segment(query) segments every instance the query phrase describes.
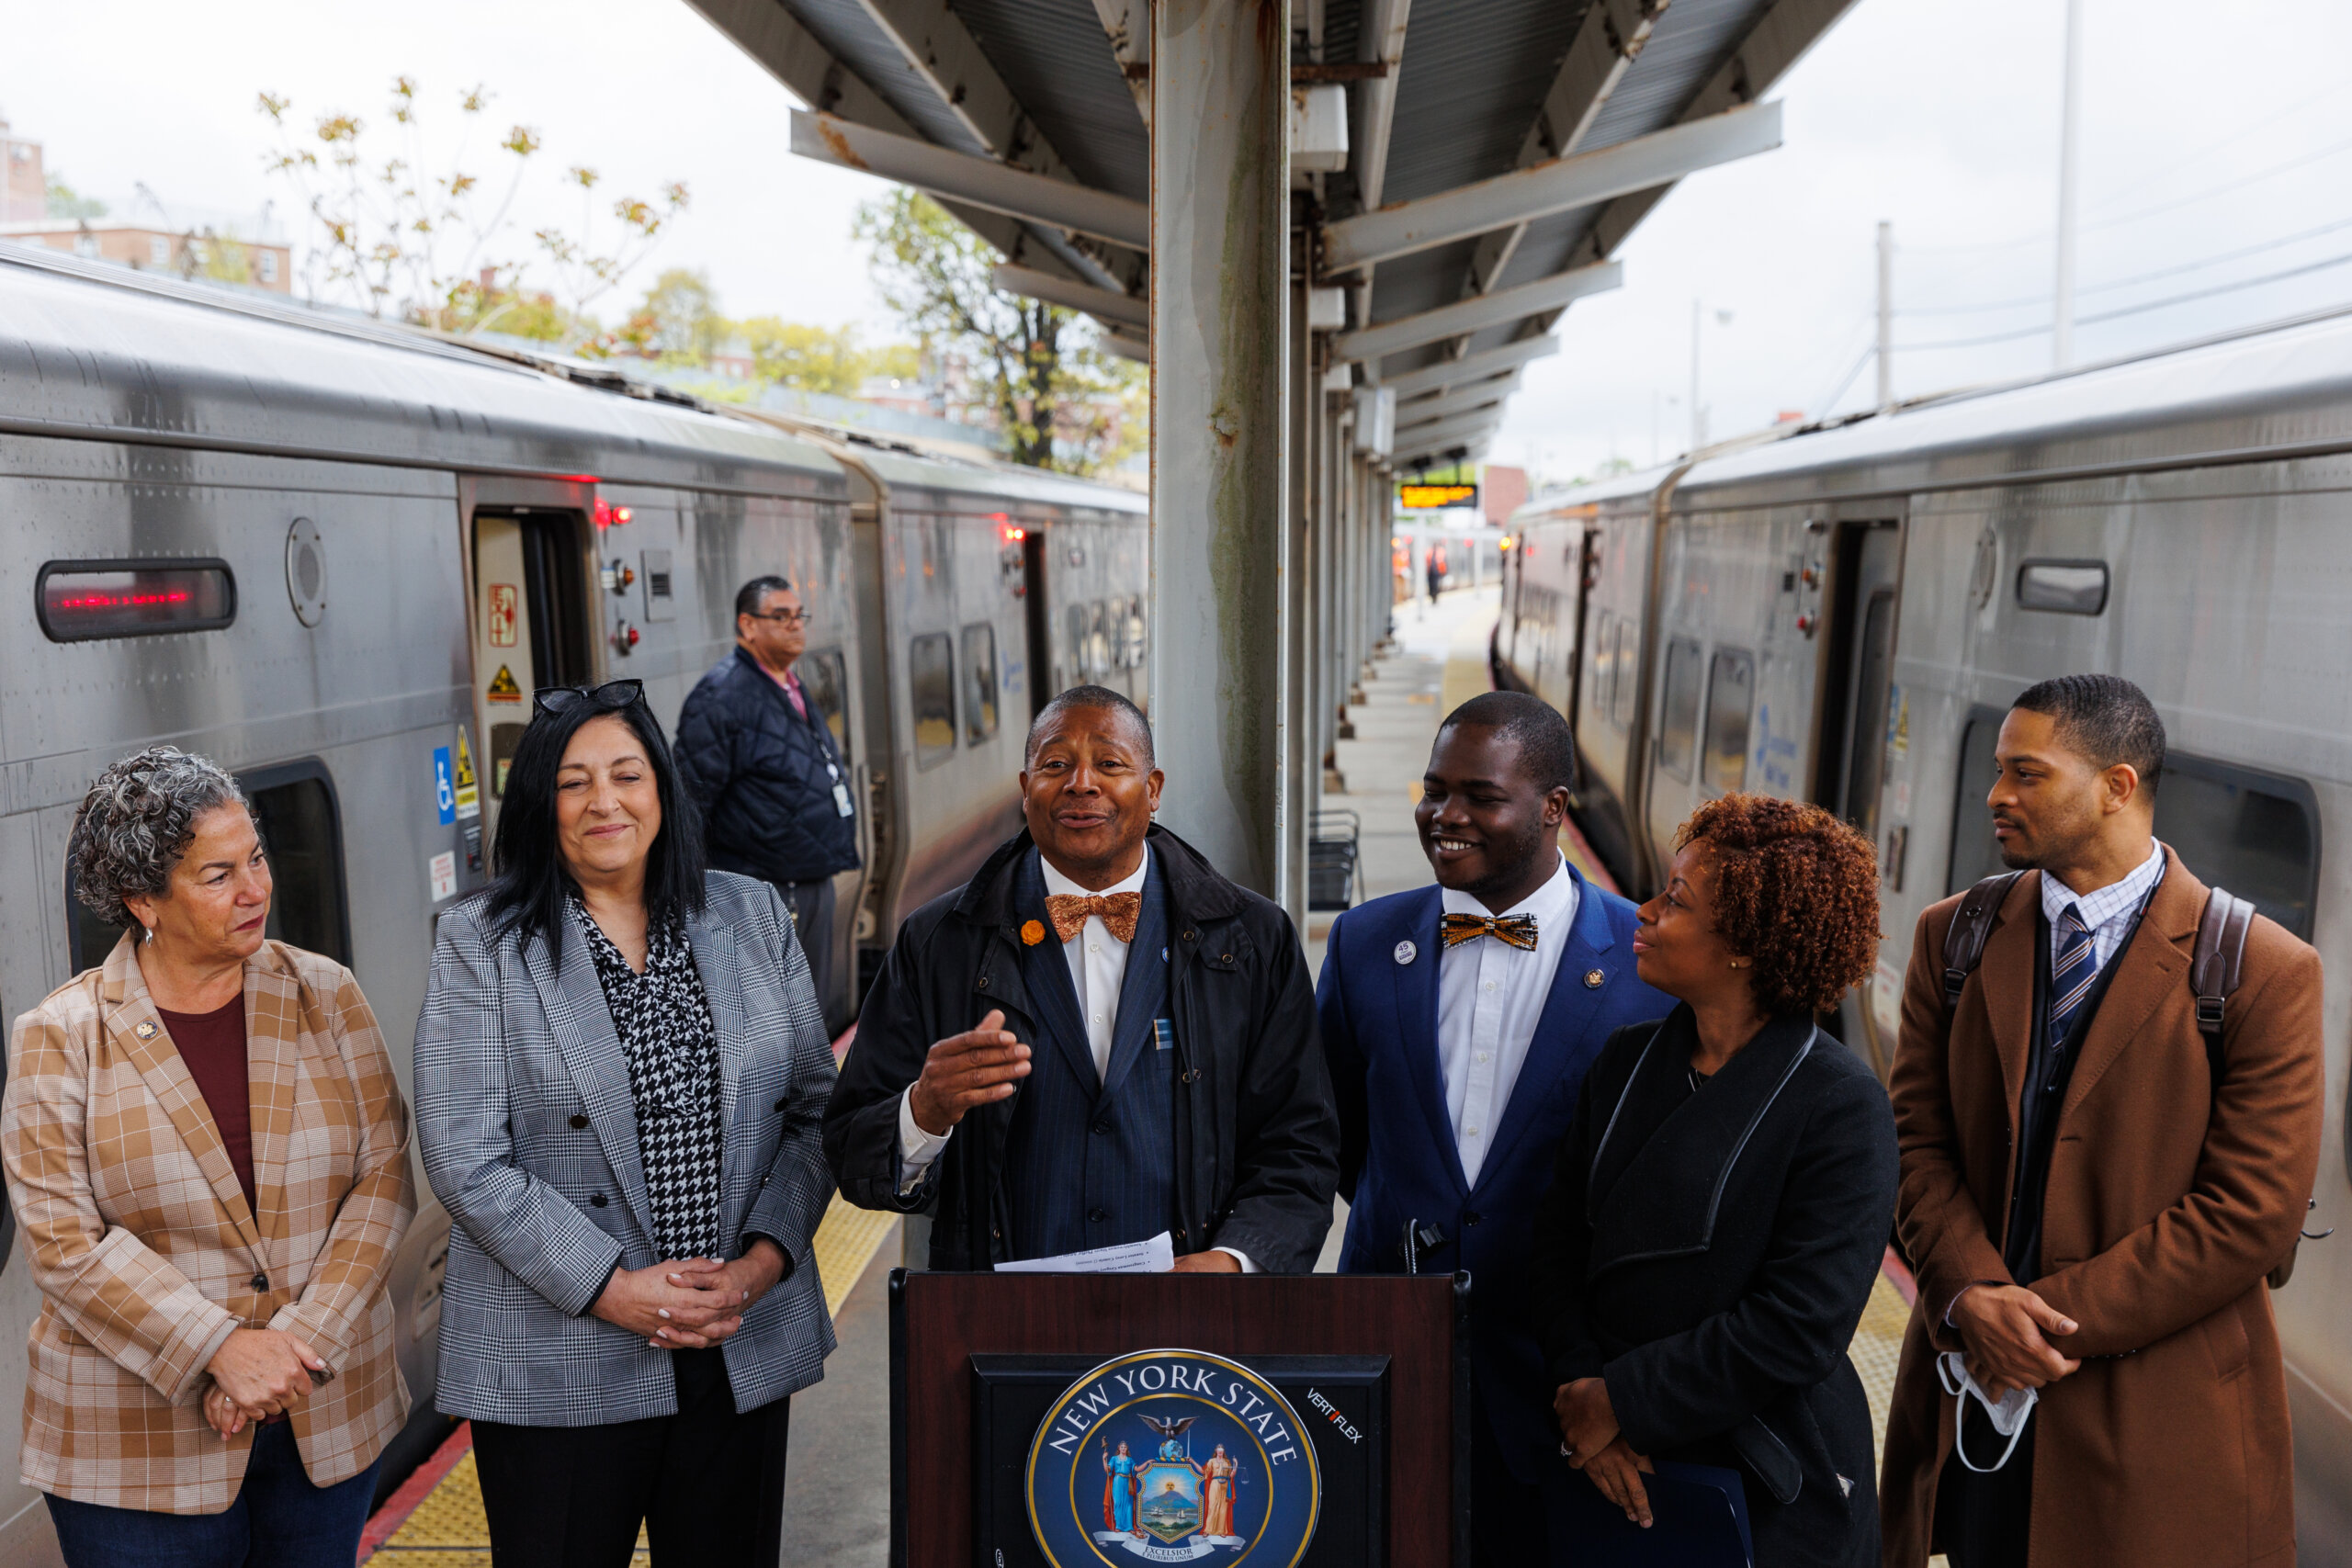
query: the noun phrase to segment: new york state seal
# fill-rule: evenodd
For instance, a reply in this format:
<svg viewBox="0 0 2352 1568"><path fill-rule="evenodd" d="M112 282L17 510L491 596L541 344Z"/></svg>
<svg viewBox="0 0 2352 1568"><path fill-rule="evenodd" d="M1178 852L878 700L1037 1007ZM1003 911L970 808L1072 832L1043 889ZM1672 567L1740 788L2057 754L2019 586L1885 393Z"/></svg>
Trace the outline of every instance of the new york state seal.
<svg viewBox="0 0 2352 1568"><path fill-rule="evenodd" d="M1025 1496L1040 1548L1054 1568L1134 1568L1135 1562L1249 1562L1270 1568L1294 1568L1312 1539L1320 1503L1319 1475L1311 1441L1287 1402L1263 1377L1226 1358L1189 1349L1156 1349L1128 1354L1088 1371L1061 1393L1036 1428L1027 1464Z"/></svg>

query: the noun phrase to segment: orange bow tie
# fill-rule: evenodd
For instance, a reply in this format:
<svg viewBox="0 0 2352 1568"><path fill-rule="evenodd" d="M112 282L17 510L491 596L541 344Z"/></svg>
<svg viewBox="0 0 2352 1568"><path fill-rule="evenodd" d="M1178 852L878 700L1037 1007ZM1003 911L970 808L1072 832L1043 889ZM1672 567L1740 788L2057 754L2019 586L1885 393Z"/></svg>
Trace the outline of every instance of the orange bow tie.
<svg viewBox="0 0 2352 1568"><path fill-rule="evenodd" d="M1047 914L1058 939L1065 943L1076 936L1090 915L1101 918L1111 935L1123 943L1132 942L1140 913L1141 893L1134 891L1104 895L1049 895L1046 899Z"/></svg>
<svg viewBox="0 0 2352 1568"><path fill-rule="evenodd" d="M1458 912L1446 912L1442 918L1442 935L1444 946L1450 948L1483 936L1491 936L1513 947L1525 951L1534 951L1537 945L1537 924L1534 916L1525 915L1499 919Z"/></svg>

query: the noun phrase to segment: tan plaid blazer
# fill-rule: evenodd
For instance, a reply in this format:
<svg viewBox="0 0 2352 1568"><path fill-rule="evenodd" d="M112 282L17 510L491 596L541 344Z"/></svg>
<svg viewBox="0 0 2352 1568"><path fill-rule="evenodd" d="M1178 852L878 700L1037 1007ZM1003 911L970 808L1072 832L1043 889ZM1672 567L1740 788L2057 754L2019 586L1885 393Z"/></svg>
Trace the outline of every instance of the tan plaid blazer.
<svg viewBox="0 0 2352 1568"><path fill-rule="evenodd" d="M407 1111L374 1015L350 973L331 960L271 941L244 967L254 1172L262 1213L250 1211L208 1107L157 1015L127 935L99 968L81 974L16 1021L0 1116L0 1158L44 1305L31 1329L20 1466L26 1485L92 1504L179 1514L219 1513L237 1496L254 1428L224 1443L200 1412L209 1359L237 1326L280 1328L308 1341L333 1375L297 1406L291 1420L309 1477L322 1486L363 1472L404 1421L410 1400L397 1366L386 1271L414 1210Z"/></svg>

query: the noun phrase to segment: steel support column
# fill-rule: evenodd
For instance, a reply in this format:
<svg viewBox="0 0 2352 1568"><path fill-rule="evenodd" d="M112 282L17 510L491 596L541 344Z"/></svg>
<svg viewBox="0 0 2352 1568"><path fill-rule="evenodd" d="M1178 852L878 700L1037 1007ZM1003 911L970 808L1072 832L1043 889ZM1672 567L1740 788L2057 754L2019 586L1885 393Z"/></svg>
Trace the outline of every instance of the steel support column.
<svg viewBox="0 0 2352 1568"><path fill-rule="evenodd" d="M1152 138L1151 441L1152 700L1158 752L1170 772L1160 818L1239 885L1276 896L1287 425L1289 14L1287 0L1160 0L1151 7L1152 125L1182 130Z"/></svg>
<svg viewBox="0 0 2352 1568"><path fill-rule="evenodd" d="M1314 766L1312 713L1313 612L1310 534L1315 500L1315 405L1320 401L1314 363L1314 334L1308 323L1307 294L1313 281L1302 271L1293 276L1288 328L1288 502L1280 527L1283 542L1280 722L1281 778L1278 795L1277 897L1303 934L1306 918L1306 844Z"/></svg>

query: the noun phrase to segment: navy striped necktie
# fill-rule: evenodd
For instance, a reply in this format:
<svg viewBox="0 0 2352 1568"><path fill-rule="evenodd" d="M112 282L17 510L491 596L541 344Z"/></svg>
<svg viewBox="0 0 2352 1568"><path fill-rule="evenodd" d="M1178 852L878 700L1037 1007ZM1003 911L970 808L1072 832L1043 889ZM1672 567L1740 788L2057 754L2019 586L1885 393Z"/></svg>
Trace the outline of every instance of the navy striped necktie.
<svg viewBox="0 0 2352 1568"><path fill-rule="evenodd" d="M2071 1028L2098 976L2095 943L2090 929L2084 923L2078 904L2070 903L2061 916L2052 972L2049 1036L2053 1045L2060 1045L2069 1038Z"/></svg>

